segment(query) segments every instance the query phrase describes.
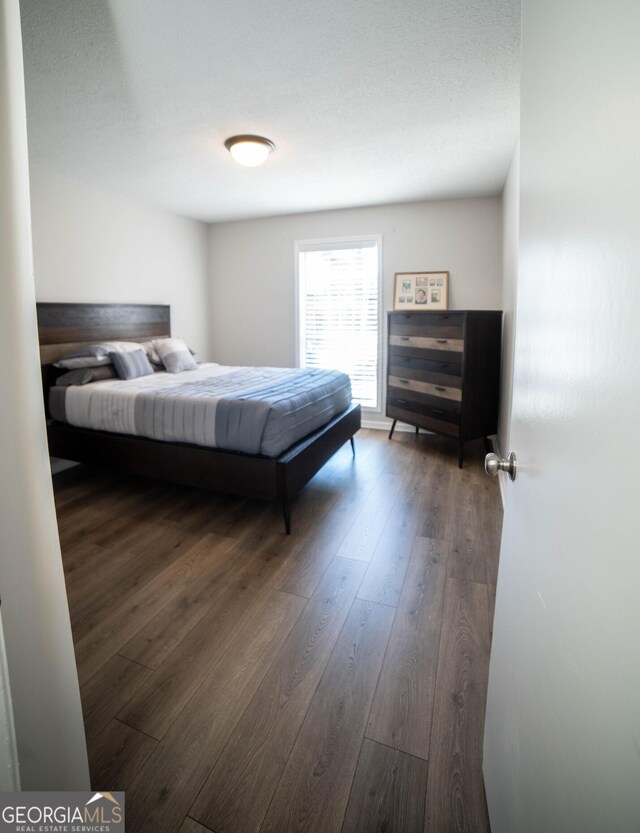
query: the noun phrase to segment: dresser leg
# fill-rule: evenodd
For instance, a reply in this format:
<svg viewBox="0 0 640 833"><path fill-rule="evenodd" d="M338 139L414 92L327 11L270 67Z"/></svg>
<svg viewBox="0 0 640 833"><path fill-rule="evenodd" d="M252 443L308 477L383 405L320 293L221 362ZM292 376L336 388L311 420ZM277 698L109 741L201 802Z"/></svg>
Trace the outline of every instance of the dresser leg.
<svg viewBox="0 0 640 833"><path fill-rule="evenodd" d="M351 437L350 440L351 448L352 452L352 456L355 457L356 456L356 452L355 447L354 437Z"/></svg>
<svg viewBox="0 0 640 833"><path fill-rule="evenodd" d="M391 439L393 435L397 421L398 420L394 419L392 424L388 439Z"/></svg>
<svg viewBox="0 0 640 833"><path fill-rule="evenodd" d="M460 469L464 468L463 467L464 457L464 443L461 439L459 442L458 457L458 464Z"/></svg>
<svg viewBox="0 0 640 833"><path fill-rule="evenodd" d="M417 425L415 428L416 435L420 434L419 433L419 428Z"/></svg>

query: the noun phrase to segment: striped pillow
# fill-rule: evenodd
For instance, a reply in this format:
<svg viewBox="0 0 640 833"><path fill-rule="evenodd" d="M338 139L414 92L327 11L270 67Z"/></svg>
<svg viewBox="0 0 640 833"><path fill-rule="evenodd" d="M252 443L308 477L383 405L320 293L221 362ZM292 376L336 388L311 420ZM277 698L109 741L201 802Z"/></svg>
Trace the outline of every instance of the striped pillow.
<svg viewBox="0 0 640 833"><path fill-rule="evenodd" d="M178 338L168 338L164 339L159 339L152 342L154 348L162 362L166 370L171 373L179 373L184 371L193 370L198 368L197 362L193 358L189 349L183 340Z"/></svg>
<svg viewBox="0 0 640 833"><path fill-rule="evenodd" d="M121 379L129 380L143 376L154 374L154 370L142 348L137 350L128 352L111 352L109 356L118 375Z"/></svg>
<svg viewBox="0 0 640 833"><path fill-rule="evenodd" d="M122 353L140 349L140 344L135 342L117 341L107 341L98 343L84 345L67 354L53 364L56 368L73 369L88 367L94 367L111 363L110 352L117 352Z"/></svg>

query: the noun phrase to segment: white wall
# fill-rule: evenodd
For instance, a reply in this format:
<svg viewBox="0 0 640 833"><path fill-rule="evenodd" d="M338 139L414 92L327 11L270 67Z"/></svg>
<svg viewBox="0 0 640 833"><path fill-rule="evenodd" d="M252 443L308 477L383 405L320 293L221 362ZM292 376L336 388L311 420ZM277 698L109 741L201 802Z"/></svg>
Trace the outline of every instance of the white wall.
<svg viewBox="0 0 640 833"><path fill-rule="evenodd" d="M501 455L506 457L510 451L510 428L513 373L513 356L515 336L515 318L517 291L519 227L520 173L520 148L517 144L503 192L502 203L503 216L502 223L502 259L503 283L502 287L503 337L501 391L501 398L498 437L498 444Z"/></svg>
<svg viewBox="0 0 640 833"><path fill-rule="evenodd" d="M501 202L497 197L382 206L294 215L213 225L208 233L210 242L212 358L222 364L295 366L295 278L294 245L295 240L382 234L384 295L383 310L391 310L394 274L399 271L446 270L450 271L450 308L499 309L501 302ZM368 421L382 418L369 414ZM384 376L387 356L381 370Z"/></svg>
<svg viewBox="0 0 640 833"><path fill-rule="evenodd" d="M121 195L36 170L31 170L32 221L36 292L38 301L77 302L163 303L171 305L173 334L186 339L201 359L209 359L209 327L207 319L207 228L205 224L141 204Z"/></svg>

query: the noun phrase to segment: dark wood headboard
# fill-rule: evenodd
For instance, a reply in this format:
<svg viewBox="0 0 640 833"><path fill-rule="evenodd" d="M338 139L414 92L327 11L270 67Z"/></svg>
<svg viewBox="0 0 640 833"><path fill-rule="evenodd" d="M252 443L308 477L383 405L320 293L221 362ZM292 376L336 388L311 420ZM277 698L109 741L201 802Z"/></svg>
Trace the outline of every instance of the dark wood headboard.
<svg viewBox="0 0 640 833"><path fill-rule="evenodd" d="M53 367L53 363L71 351L83 345L108 340L141 341L171 335L169 305L62 303L37 302L37 315L45 409L48 415L49 387L55 383L55 379L63 372Z"/></svg>
<svg viewBox="0 0 640 833"><path fill-rule="evenodd" d="M37 302L37 313L41 366L50 365L67 353L84 344L108 340L144 341L151 338L171 335L170 307L166 305L123 304L57 303Z"/></svg>

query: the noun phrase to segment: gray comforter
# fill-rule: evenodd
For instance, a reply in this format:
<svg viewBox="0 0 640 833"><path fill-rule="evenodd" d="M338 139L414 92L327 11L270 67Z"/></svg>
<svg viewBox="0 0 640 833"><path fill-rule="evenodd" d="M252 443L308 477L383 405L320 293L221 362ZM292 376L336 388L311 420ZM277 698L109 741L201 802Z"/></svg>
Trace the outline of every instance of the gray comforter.
<svg viewBox="0 0 640 833"><path fill-rule="evenodd" d="M160 373L128 381L117 380L96 382L86 385L51 389L50 410L55 418L76 426L136 435L165 441L184 442L253 454L276 456L347 408L351 400L350 378L339 371L271 368L232 368L206 364L195 370L176 375Z"/></svg>

